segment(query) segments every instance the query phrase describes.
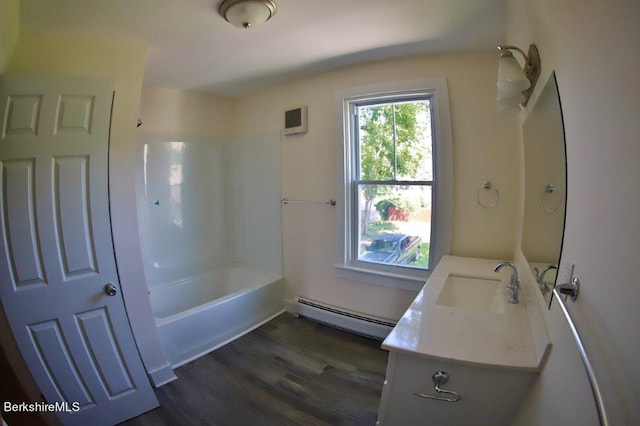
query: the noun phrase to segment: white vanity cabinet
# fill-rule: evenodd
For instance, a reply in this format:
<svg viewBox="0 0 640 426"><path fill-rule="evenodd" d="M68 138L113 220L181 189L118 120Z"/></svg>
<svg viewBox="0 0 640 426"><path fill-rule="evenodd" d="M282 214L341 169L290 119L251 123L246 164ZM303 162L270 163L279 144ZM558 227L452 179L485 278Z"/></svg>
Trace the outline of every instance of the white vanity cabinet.
<svg viewBox="0 0 640 426"><path fill-rule="evenodd" d="M385 383L383 390L377 425L384 426L428 426L509 425L535 377L536 373L462 365L413 356L390 351ZM451 395L435 392L432 375L439 371L443 371L449 374L449 381L440 388L455 391L461 398L458 402L453 402L424 398L415 394L431 395L438 398L451 399Z"/></svg>
<svg viewBox="0 0 640 426"><path fill-rule="evenodd" d="M508 271L493 272L498 260L444 256L427 282L382 345L389 353L387 372L380 405L377 424L382 426L441 425L509 425L535 378L550 347L550 340L540 312L541 297L536 289L521 289L519 304L506 303L506 286L511 275ZM437 392L432 377L438 371L447 372L449 381L440 384L439 388L456 393Z"/></svg>

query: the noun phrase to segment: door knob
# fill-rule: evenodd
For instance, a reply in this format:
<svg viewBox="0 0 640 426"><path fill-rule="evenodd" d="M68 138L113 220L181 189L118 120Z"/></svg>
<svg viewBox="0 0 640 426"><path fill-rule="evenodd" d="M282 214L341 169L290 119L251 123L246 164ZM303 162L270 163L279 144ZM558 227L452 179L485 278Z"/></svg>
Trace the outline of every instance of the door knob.
<svg viewBox="0 0 640 426"><path fill-rule="evenodd" d="M116 286L111 283L107 283L104 287L104 291L106 295L110 296L114 296L117 294L117 290Z"/></svg>

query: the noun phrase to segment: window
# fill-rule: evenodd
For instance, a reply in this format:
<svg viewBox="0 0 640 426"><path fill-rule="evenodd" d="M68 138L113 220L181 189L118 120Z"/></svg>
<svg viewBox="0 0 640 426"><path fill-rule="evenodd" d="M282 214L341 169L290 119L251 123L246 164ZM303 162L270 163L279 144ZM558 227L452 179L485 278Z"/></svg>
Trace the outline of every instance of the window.
<svg viewBox="0 0 640 426"><path fill-rule="evenodd" d="M376 86L363 87L338 94L341 127L342 159L342 174L339 185L343 207L338 231L341 244L341 250L338 270L348 278L387 286L415 289L422 285L441 256L449 250L451 214L451 136L446 81L442 79L431 79Z"/></svg>

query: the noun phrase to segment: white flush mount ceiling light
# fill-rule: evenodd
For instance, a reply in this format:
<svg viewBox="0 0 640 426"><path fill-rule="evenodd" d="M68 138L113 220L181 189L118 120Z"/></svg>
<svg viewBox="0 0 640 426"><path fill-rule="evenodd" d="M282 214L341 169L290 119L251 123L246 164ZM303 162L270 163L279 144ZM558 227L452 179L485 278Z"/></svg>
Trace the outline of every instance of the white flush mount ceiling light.
<svg viewBox="0 0 640 426"><path fill-rule="evenodd" d="M528 54L516 46L499 45L500 55L498 70L498 78L497 83L498 93L497 97L498 111L508 111L519 110L519 105L526 106L535 86L541 70L539 53L535 45L531 43ZM515 50L521 54L525 61L524 69L522 69L510 50Z"/></svg>
<svg viewBox="0 0 640 426"><path fill-rule="evenodd" d="M265 22L275 15L276 11L276 4L271 0L224 0L221 4L219 10L220 15L226 20L235 26L246 29L254 27Z"/></svg>

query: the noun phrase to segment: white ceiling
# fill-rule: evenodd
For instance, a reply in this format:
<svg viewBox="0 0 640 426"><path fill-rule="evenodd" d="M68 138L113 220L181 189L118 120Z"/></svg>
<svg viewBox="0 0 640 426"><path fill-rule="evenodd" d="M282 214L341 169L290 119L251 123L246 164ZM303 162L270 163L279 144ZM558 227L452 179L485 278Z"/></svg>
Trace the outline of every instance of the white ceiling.
<svg viewBox="0 0 640 426"><path fill-rule="evenodd" d="M275 0L278 8L275 16L265 24L248 30L237 28L228 23L218 14L219 0L21 0L21 30L25 33L54 33L125 39L145 40L149 45L144 78L144 85L178 88L232 96L244 94L259 88L327 70L368 61L421 53L449 51L488 51L504 40L506 0Z"/></svg>

